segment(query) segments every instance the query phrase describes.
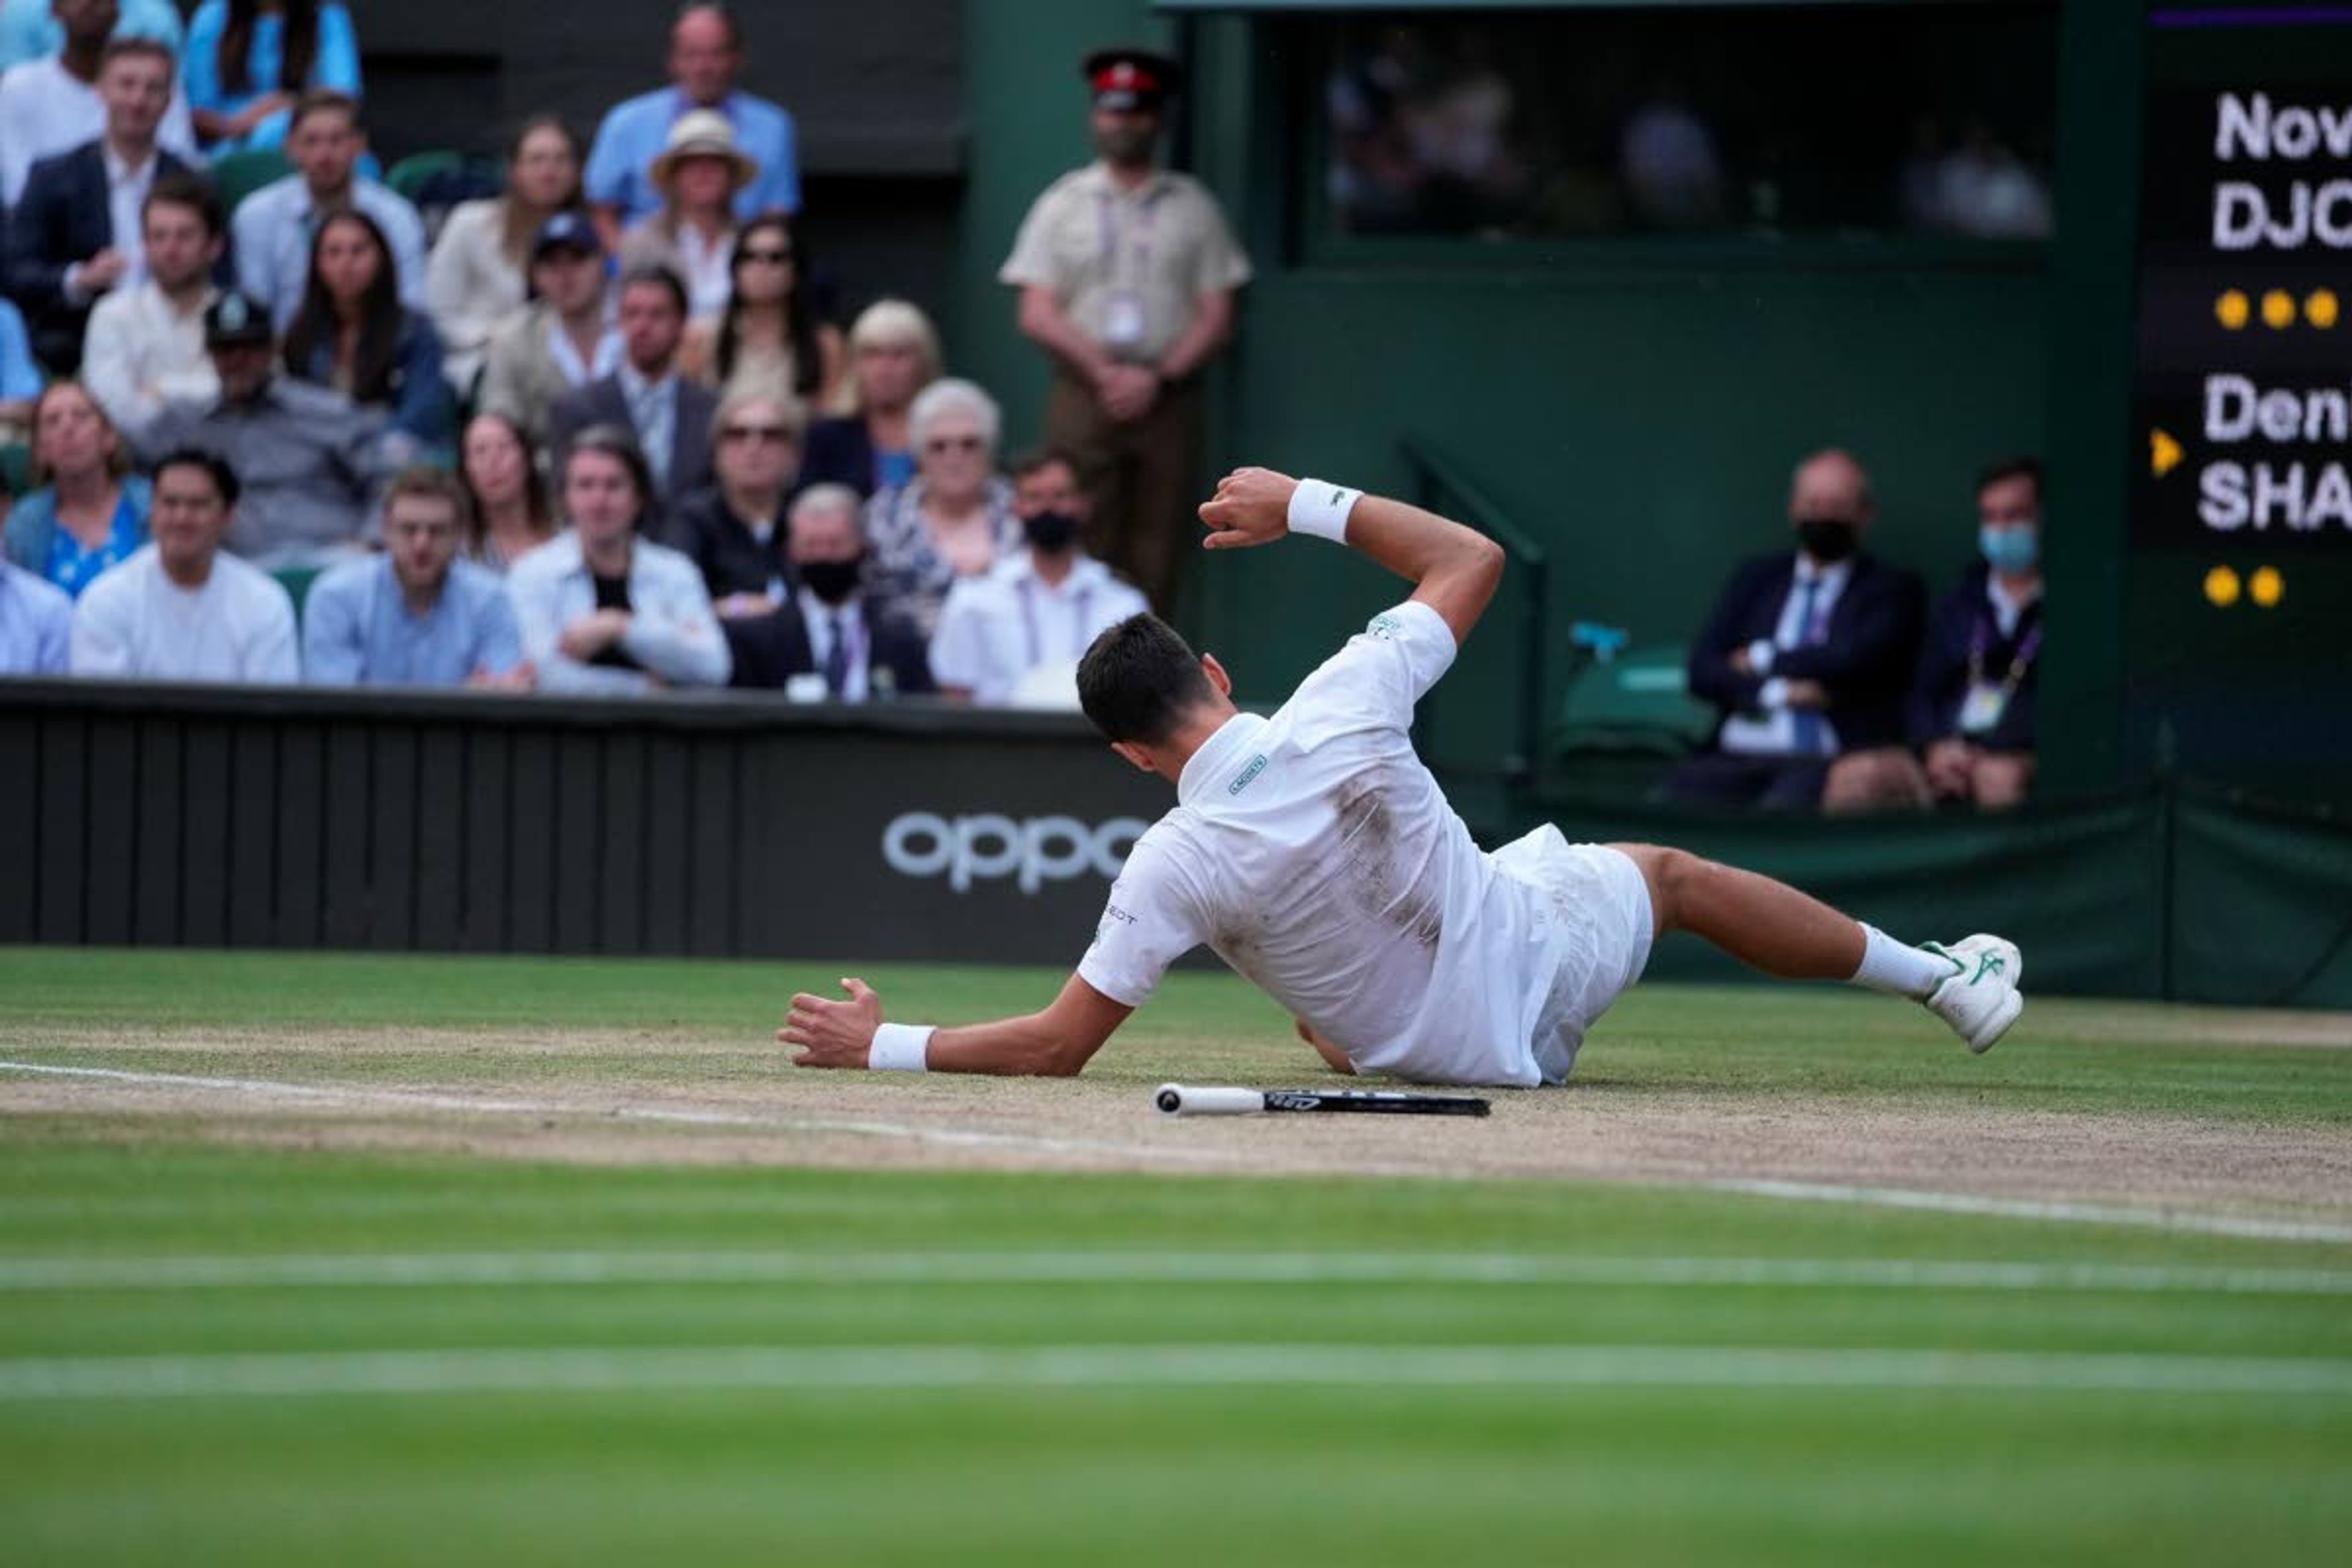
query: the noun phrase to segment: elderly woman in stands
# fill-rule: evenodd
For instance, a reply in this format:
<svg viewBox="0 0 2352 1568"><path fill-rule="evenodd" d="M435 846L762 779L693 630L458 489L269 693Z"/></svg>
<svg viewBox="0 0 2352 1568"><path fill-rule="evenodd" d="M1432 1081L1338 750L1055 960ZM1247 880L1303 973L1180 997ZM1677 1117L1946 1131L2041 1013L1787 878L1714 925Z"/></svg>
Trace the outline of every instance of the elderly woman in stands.
<svg viewBox="0 0 2352 1568"><path fill-rule="evenodd" d="M556 531L545 484L522 429L509 416L495 411L479 414L467 426L461 444L459 475L471 503L471 534L466 552L475 562L502 574L527 553L555 537Z"/></svg>
<svg viewBox="0 0 2352 1568"><path fill-rule="evenodd" d="M402 305L391 247L375 220L354 207L334 211L320 222L312 239L310 264L304 297L286 333L282 359L289 374L334 389L357 405L384 411L391 429L406 437L407 448L400 458L445 449L451 440L453 415L451 393L443 376L438 340L430 322Z"/></svg>
<svg viewBox="0 0 2352 1568"><path fill-rule="evenodd" d="M129 449L94 398L78 381L59 381L44 389L34 407L31 476L35 486L6 512L5 552L7 560L78 596L99 574L128 559L147 542L152 491L148 481L131 474Z"/></svg>
<svg viewBox="0 0 2352 1568"><path fill-rule="evenodd" d="M867 502L864 524L877 584L902 600L927 638L932 632L950 588L957 579L988 573L999 558L1020 548L1023 531L1012 510L1013 488L995 469L1002 417L997 404L970 381L950 378L934 382L915 399L908 415L909 434L916 451L917 475L903 487L879 491Z"/></svg>
<svg viewBox="0 0 2352 1568"><path fill-rule="evenodd" d="M691 322L680 353L680 371L718 389L722 400L737 396L762 396L810 406L827 405L842 382L846 355L840 328L818 316L808 288L809 264L805 250L795 240L790 215L772 211L751 220L738 236L730 264L731 290L719 316Z"/></svg>
<svg viewBox="0 0 2352 1568"><path fill-rule="evenodd" d="M583 153L576 137L559 117L541 114L526 121L508 147L506 191L499 196L460 204L450 212L430 255L425 278L426 308L442 342L445 374L461 397L469 393L480 370L492 332L528 300L527 273L537 237L545 220L580 201Z"/></svg>
<svg viewBox="0 0 2352 1568"><path fill-rule="evenodd" d="M538 672L542 691L601 694L644 693L669 686L722 686L730 676L732 662L698 569L686 556L637 536L656 492L650 473L631 433L615 426L591 426L574 437L563 458L558 481L567 531L515 563L506 578L528 657Z"/></svg>
<svg viewBox="0 0 2352 1568"><path fill-rule="evenodd" d="M906 485L915 478L916 460L909 431L909 413L916 396L940 375L941 358L937 332L920 309L902 300L883 300L868 307L856 320L847 337L849 369L843 382L848 406L811 425L806 435L800 487L826 482L845 484L864 496Z"/></svg>
<svg viewBox="0 0 2352 1568"><path fill-rule="evenodd" d="M758 177L759 164L738 148L730 121L719 110L697 109L680 115L671 127L665 150L653 163L649 175L662 195L662 206L629 229L622 238L619 254L624 273L635 268L661 265L687 280L693 320L715 319L726 306L732 285L731 257L737 237L734 196Z"/></svg>

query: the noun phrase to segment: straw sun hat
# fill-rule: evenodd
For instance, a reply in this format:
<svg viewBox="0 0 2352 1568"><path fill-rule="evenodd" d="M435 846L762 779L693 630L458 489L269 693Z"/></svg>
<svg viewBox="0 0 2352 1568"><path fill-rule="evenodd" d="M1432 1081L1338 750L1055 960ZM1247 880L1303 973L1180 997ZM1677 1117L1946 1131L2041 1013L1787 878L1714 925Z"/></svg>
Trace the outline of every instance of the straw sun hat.
<svg viewBox="0 0 2352 1568"><path fill-rule="evenodd" d="M759 164L738 147L730 121L719 111L697 109L680 116L670 128L663 153L654 160L649 172L656 185L667 190L680 162L692 157L708 156L724 159L730 166L733 190L740 191L759 175Z"/></svg>

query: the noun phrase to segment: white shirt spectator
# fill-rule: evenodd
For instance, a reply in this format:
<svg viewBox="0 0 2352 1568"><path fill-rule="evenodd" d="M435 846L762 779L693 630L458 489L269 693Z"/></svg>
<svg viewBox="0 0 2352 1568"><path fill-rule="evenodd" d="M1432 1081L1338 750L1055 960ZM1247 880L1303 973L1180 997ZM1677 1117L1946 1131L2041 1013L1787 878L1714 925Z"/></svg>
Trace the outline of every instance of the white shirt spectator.
<svg viewBox="0 0 2352 1568"><path fill-rule="evenodd" d="M64 590L10 562L0 560L0 676L63 676L68 669L69 631L73 615L73 600Z"/></svg>
<svg viewBox="0 0 2352 1568"><path fill-rule="evenodd" d="M1089 556L1078 555L1060 584L1046 584L1025 550L1000 562L985 574L958 580L950 590L929 649L933 676L941 687L970 690L975 702L985 705L1007 705L1026 675L1047 667L1073 667L1101 631L1150 607L1141 594Z"/></svg>
<svg viewBox="0 0 2352 1568"><path fill-rule="evenodd" d="M269 184L243 200L231 221L238 285L246 294L270 308L275 327L282 333L299 307L309 273L313 199L306 181L298 173ZM385 186L355 176L352 184L352 203L383 229L393 253L402 304L421 314L426 310L425 237L422 222L410 204Z"/></svg>
<svg viewBox="0 0 2352 1568"><path fill-rule="evenodd" d="M1408 738L1415 703L1454 662L1457 648L1446 622L1426 605L1409 601L1383 613L1305 681L1273 718L1234 715L1189 761L1178 784L1178 804L1135 843L1077 973L1100 994L1129 1007L1143 1004L1174 959L1202 943L1347 1051L1358 1068L1428 1081L1532 1085L1565 1077L1588 1025L1647 960L1647 912L1566 894L1580 879L1607 895L1591 870L1614 851L1569 847L1551 826L1491 855L1479 850ZM1616 855L1624 879L1640 886L1630 862Z"/></svg>
<svg viewBox="0 0 2352 1568"><path fill-rule="evenodd" d="M142 429L173 400L210 405L219 397L218 379L205 344L203 317L218 290L208 289L194 309L183 316L158 285L151 281L110 291L94 305L85 336L81 379L118 428L129 433Z"/></svg>
<svg viewBox="0 0 2352 1568"><path fill-rule="evenodd" d="M509 260L503 250L506 207L502 199L494 198L462 203L449 213L433 247L427 263L425 290L429 314L443 345L445 375L460 393L470 391L496 329L525 303L529 288L523 270Z"/></svg>
<svg viewBox="0 0 2352 1568"><path fill-rule="evenodd" d="M105 104L94 85L79 81L53 57L13 67L0 77L0 201L13 206L21 197L31 166L42 159L65 153L102 137L106 128ZM202 167L184 91L175 85L173 99L158 129L158 143L194 167ZM140 228L135 216L127 228L117 216L115 234L137 236Z"/></svg>
<svg viewBox="0 0 2352 1568"><path fill-rule="evenodd" d="M75 675L166 680L297 684L301 675L294 611L286 591L273 577L224 552L216 552L206 583L195 590L182 588L165 574L156 546L150 544L96 579L76 603L71 633L70 667Z"/></svg>
<svg viewBox="0 0 2352 1568"><path fill-rule="evenodd" d="M597 608L596 585L576 536L568 531L524 556L510 568L505 583L521 628L524 651L537 671L541 691L605 694L646 692L658 684L724 686L732 669L729 647L716 619L699 568L685 554L641 539L632 542L627 586L632 628L614 647L638 666L634 668L580 662L564 656L557 647L565 626Z"/></svg>

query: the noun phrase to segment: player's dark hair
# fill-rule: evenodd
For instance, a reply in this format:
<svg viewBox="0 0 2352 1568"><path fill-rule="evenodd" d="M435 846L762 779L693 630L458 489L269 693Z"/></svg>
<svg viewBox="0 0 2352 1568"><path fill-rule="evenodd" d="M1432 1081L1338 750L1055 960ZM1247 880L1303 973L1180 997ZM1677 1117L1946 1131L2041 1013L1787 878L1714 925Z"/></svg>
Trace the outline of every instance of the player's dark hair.
<svg viewBox="0 0 2352 1568"><path fill-rule="evenodd" d="M1976 493L1979 494L1993 484L2014 478L2025 478L2032 481L2037 501L2041 500L2043 491L2043 469L2039 458L2030 456L2017 456L1991 463L1979 471L1976 483Z"/></svg>
<svg viewBox="0 0 2352 1568"><path fill-rule="evenodd" d="M1166 742L1191 709L1216 696L1193 649L1167 624L1148 612L1129 617L1104 631L1094 641L1078 665L1077 683L1083 711L1109 742L1152 745Z"/></svg>
<svg viewBox="0 0 2352 1568"><path fill-rule="evenodd" d="M232 466L222 456L198 447L180 447L165 454L154 463L152 472L153 479L159 483L165 472L177 468L194 468L206 474L225 507L235 507L241 493L241 484Z"/></svg>

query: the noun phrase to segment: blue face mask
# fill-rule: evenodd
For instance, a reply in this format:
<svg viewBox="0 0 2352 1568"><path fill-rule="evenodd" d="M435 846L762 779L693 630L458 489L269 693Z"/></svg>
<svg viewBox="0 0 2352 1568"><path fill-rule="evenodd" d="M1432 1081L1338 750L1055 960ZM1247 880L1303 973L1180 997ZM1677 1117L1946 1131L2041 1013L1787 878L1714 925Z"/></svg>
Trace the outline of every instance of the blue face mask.
<svg viewBox="0 0 2352 1568"><path fill-rule="evenodd" d="M2037 565L2039 554L2039 529L2030 526L1992 527L1982 526L1979 532L1980 552L1994 571L2015 574L2031 571Z"/></svg>

